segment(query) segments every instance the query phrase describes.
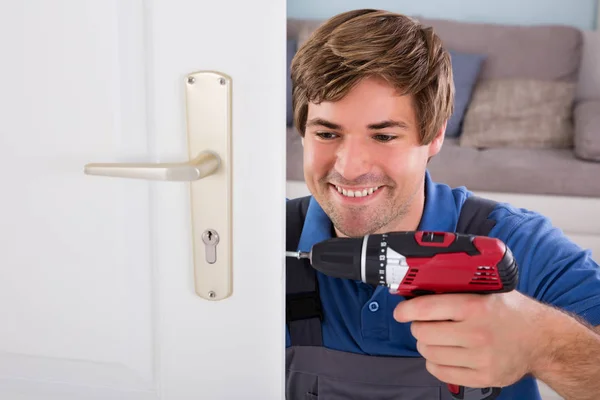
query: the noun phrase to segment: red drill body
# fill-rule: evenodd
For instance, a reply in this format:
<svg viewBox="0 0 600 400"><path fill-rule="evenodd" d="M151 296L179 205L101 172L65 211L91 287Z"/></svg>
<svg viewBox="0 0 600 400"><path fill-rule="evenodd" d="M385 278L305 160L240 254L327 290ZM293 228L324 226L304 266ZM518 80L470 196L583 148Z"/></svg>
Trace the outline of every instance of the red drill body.
<svg viewBox="0 0 600 400"><path fill-rule="evenodd" d="M397 232L369 235L362 238L334 238L315 244L309 255L311 266L329 276L360 280L368 284L388 286L392 292L408 297L426 294L455 293L481 293L504 292L512 290L516 287L518 277L517 268L512 254L505 244L498 239L489 237L442 232Z"/></svg>
<svg viewBox="0 0 600 400"><path fill-rule="evenodd" d="M456 249L451 253L436 252L437 249L445 249L456 240L456 235L451 233L433 233L444 236L445 241L441 243L423 242L423 232L416 232L415 240L419 246L429 247L432 251L430 255L413 257L407 255L406 260L408 267L407 273L398 285L398 294L405 296L428 292L437 293L470 292L480 293L505 291L513 288L512 282L506 280L510 272L510 265L502 265L506 252L506 246L499 240L487 237L473 237L471 243L478 253L470 253Z"/></svg>

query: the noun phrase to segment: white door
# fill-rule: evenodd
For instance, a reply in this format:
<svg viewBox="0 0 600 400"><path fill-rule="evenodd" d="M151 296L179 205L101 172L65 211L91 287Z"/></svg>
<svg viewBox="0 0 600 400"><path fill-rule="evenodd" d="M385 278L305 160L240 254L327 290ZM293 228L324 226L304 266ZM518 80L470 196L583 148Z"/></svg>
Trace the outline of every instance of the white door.
<svg viewBox="0 0 600 400"><path fill-rule="evenodd" d="M0 400L162 399L283 399L284 364L285 50L285 2L278 0L53 0L2 1L0 13ZM215 172L208 161L207 177L189 182L84 175L84 166L91 163L171 163L172 178L188 179L192 168L183 164L200 153L199 149L213 151L222 162ZM209 227L221 235L215 264L207 264L200 233ZM232 191L223 192L230 171ZM231 131L230 149L222 138ZM230 205L231 220L222 219ZM140 178L140 168L132 173ZM197 72L216 71L214 75Z"/></svg>

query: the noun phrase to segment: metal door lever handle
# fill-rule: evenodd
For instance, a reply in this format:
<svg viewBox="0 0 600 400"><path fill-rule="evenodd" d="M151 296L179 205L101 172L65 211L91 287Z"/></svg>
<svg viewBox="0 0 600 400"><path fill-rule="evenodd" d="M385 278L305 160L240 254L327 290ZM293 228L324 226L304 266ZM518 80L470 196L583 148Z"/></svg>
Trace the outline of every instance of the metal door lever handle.
<svg viewBox="0 0 600 400"><path fill-rule="evenodd" d="M127 178L167 181L193 181L201 179L216 172L221 164L219 156L215 153L211 151L203 151L194 159L188 162L180 163L92 163L85 165L84 173L88 175L94 175Z"/></svg>

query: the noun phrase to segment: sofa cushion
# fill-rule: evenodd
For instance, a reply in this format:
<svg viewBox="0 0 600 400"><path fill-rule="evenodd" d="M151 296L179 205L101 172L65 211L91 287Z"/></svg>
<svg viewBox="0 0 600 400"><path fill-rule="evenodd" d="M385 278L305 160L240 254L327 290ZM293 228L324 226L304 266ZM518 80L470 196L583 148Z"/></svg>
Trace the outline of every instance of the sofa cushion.
<svg viewBox="0 0 600 400"><path fill-rule="evenodd" d="M596 161L600 161L600 100L596 101L582 101L576 106L574 114L576 131L575 140L575 147L574 151L576 156L585 160Z"/></svg>
<svg viewBox="0 0 600 400"><path fill-rule="evenodd" d="M568 82L513 79L498 79L480 82L474 92L469 109L465 117L460 143L463 146L483 148L502 147L570 148L573 144L572 107L576 84Z"/></svg>
<svg viewBox="0 0 600 400"><path fill-rule="evenodd" d="M461 132L463 120L470 101L485 56L478 54L461 53L453 50L449 50L452 63L453 77L455 89L454 111L448 122L446 130L446 136L451 137L458 137Z"/></svg>
<svg viewBox="0 0 600 400"><path fill-rule="evenodd" d="M556 80L577 81L582 49L582 36L581 31L574 27L545 25L525 26L465 22L439 19L418 18L420 22L427 26L431 26L444 42L445 47L463 52L484 54L487 56L481 72L481 79L510 78L520 78L546 80Z"/></svg>
<svg viewBox="0 0 600 400"><path fill-rule="evenodd" d="M600 100L600 31L583 31L583 49L576 98L576 100Z"/></svg>
<svg viewBox="0 0 600 400"><path fill-rule="evenodd" d="M460 146L457 139L447 139L440 153L431 160L428 168L434 180L454 187L465 186L471 190L510 193L568 196L600 197L600 185L589 183L597 181L600 174L600 163L582 161L576 158L572 150L566 149L546 149L502 148L481 150Z"/></svg>

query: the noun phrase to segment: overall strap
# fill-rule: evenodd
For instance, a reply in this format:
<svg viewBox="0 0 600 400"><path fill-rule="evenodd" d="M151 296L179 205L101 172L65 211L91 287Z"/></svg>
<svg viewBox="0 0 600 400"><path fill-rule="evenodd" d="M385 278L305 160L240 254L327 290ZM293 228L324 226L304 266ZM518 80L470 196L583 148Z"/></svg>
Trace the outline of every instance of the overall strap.
<svg viewBox="0 0 600 400"><path fill-rule="evenodd" d="M300 260L289 257L286 260L286 321L290 336L292 346L322 346L322 336L321 323L323 315L318 288L318 282L315 270L305 258ZM286 251L297 251L299 242L310 200L309 196L287 201L286 224Z"/></svg>
<svg viewBox="0 0 600 400"><path fill-rule="evenodd" d="M457 233L470 234L482 236L487 236L497 222L488 218L490 214L494 209L498 203L494 201L476 196L471 196L466 199L461 210L456 231Z"/></svg>
<svg viewBox="0 0 600 400"><path fill-rule="evenodd" d="M496 221L489 218L489 216L498 204L498 202L472 195L466 199L460 213L456 231L457 233L470 234L482 236L488 236L493 227L496 225ZM484 399L496 399L500 392L500 388L479 388L477 389L464 387L460 387L460 395L451 397L454 399L471 399L475 400Z"/></svg>

